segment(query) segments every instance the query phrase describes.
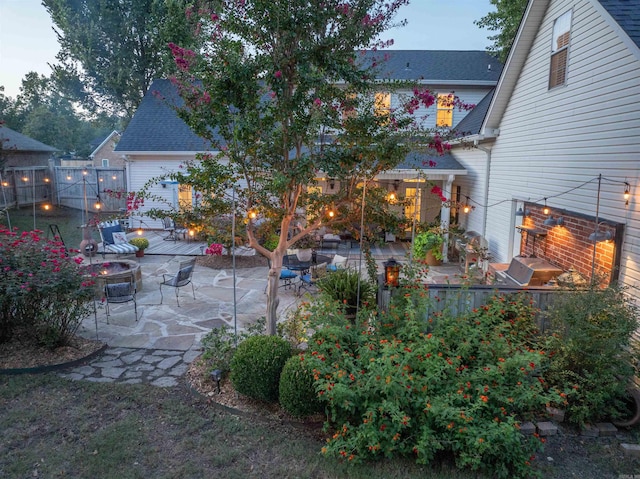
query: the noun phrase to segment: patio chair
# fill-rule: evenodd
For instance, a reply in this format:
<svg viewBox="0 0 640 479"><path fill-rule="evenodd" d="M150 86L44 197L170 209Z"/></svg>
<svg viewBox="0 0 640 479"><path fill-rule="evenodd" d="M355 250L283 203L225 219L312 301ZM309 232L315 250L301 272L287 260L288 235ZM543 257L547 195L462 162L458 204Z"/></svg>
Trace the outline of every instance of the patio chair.
<svg viewBox="0 0 640 479"><path fill-rule="evenodd" d="M346 269L347 267L348 258L346 256L342 256L338 254L335 254L331 261L331 263L327 265L327 272L334 272L340 269Z"/></svg>
<svg viewBox="0 0 640 479"><path fill-rule="evenodd" d="M194 300L196 299L194 287L192 281L193 270L196 262L196 258L191 259L191 260L180 262L178 271L176 275L169 275L163 274L163 279L160 284L161 304L163 303L162 286L166 286L173 287L175 290L177 305L180 306L179 301L179 288L183 287L191 283Z"/></svg>
<svg viewBox="0 0 640 479"><path fill-rule="evenodd" d="M139 248L127 242L126 235L118 219L113 221L106 221L98 224L98 229L102 243L102 257L105 258L105 253L126 254L132 254L137 252Z"/></svg>
<svg viewBox="0 0 640 479"><path fill-rule="evenodd" d="M186 237L187 232L187 228L176 227L175 221L170 217L165 217L163 220L163 227L164 231L168 231L170 233L163 239L169 241L176 241L179 239L178 235L182 235L183 239Z"/></svg>
<svg viewBox="0 0 640 479"><path fill-rule="evenodd" d="M298 278L298 274L294 271L290 269L286 266L282 266L279 278L280 286L284 288L284 289L288 289L295 288L294 282ZM266 293L268 284L264 287L264 293ZM269 269L271 268L271 264L270 260L268 261Z"/></svg>
<svg viewBox="0 0 640 479"><path fill-rule="evenodd" d="M106 279L104 289L106 309L107 323L109 325L110 308L110 304L120 304L129 302L133 302L136 321L137 323L138 319L136 293L136 283L134 275L132 274L124 278L110 278Z"/></svg>
<svg viewBox="0 0 640 479"><path fill-rule="evenodd" d="M317 281L326 275L327 271L327 263L321 263L316 265L312 265L309 270L309 273L305 274L300 277L301 282L298 288L298 295L302 294L301 292L303 288L308 292L311 292L312 289L317 288Z"/></svg>

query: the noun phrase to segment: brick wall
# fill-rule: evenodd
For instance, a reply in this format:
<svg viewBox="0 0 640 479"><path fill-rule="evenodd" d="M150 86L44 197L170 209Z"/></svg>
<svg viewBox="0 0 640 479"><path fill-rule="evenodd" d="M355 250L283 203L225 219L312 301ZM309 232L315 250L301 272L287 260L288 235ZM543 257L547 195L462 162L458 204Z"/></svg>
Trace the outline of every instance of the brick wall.
<svg viewBox="0 0 640 479"><path fill-rule="evenodd" d="M546 259L564 270L575 269L587 280L591 279L594 250L594 243L587 238L595 231L595 220L564 212L559 213L551 210L551 215L555 218L562 216L565 224L552 227L543 225L544 220L549 216L544 214L541 206L533 204L525 204L525 208L530 214L524 217L523 226L545 232L547 236L541 235L536 237L534 250L533 234L521 233L520 255L527 256L534 254L538 257ZM600 231L610 231L614 240L595 243L595 276L605 285L609 283L614 265L615 241L615 227L607 225L600 225Z"/></svg>

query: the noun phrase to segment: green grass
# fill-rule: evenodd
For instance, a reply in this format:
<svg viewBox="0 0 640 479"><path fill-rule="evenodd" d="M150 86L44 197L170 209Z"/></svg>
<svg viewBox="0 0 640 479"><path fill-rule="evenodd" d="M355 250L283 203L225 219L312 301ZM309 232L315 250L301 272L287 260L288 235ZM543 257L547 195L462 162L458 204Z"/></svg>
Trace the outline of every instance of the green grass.
<svg viewBox="0 0 640 479"><path fill-rule="evenodd" d="M419 466L407 460L388 460L357 466L326 459L319 454L322 438L299 426L270 422L259 418L233 414L181 388L159 388L146 385L120 385L68 381L49 373L44 375L0 376L0 477L131 478L192 478L213 477L236 478L256 477L265 478L395 478L466 479L482 477L445 466Z"/></svg>
<svg viewBox="0 0 640 479"><path fill-rule="evenodd" d="M50 229L50 225L57 225L63 240L67 248L78 249L82 238L82 231L80 227L82 223L82 211L64 207L54 207L48 211L36 204L36 229L43 231L47 237L52 237ZM30 206L19 209L12 209L8 210L9 220L6 214L0 215L0 225L9 226L16 228L20 231L29 231L33 230L33 210Z"/></svg>

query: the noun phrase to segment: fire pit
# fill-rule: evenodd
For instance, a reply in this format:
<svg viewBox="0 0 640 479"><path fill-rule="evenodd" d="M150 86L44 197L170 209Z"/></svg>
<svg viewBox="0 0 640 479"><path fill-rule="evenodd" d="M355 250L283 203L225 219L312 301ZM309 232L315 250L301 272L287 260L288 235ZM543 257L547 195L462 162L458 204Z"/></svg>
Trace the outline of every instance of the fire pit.
<svg viewBox="0 0 640 479"><path fill-rule="evenodd" d="M142 290L142 277L140 265L137 262L128 260L120 260L111 262L102 262L80 267L85 276L91 276L95 282L96 296L102 297L104 289L106 283L106 279L120 279L125 280L133 274L136 282L136 288L138 292Z"/></svg>

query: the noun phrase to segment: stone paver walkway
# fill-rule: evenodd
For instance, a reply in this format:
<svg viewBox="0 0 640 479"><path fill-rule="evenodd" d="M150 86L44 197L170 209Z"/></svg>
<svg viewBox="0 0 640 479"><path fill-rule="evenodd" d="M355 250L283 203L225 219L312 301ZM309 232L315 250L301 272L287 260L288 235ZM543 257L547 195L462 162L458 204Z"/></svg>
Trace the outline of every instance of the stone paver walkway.
<svg viewBox="0 0 640 479"><path fill-rule="evenodd" d="M157 350L116 347L106 349L103 353L90 360L85 364L69 368L59 373L61 377L76 380L131 384L147 383L158 387L170 387L178 385L178 379L185 374L190 363L202 352L196 349L191 349L186 351L174 350Z"/></svg>

